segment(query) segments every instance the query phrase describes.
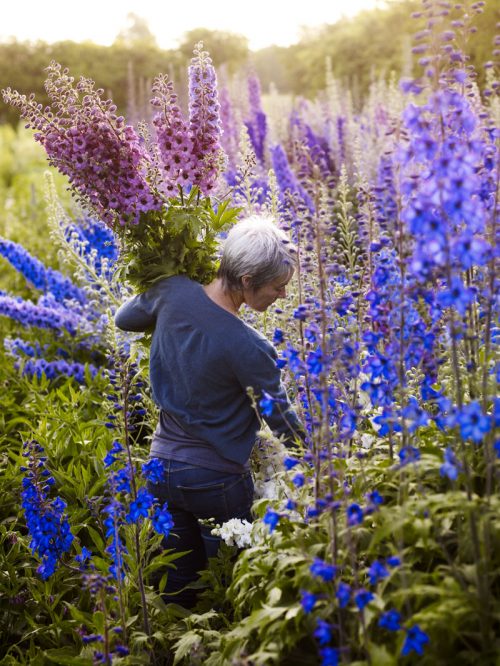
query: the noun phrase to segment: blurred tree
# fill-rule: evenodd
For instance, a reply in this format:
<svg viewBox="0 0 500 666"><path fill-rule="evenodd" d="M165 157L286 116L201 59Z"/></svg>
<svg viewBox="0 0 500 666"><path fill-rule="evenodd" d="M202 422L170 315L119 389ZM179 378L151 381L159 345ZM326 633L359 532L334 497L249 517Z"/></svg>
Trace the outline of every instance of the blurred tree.
<svg viewBox="0 0 500 666"><path fill-rule="evenodd" d="M48 101L43 85L45 78L45 69L52 59L69 68L71 75L76 78L84 76L95 81L97 87L103 88L113 99L121 114L126 114L128 105L128 92L130 88L130 70L138 82L151 81L160 72L178 72L186 66L184 60L176 50L162 50L152 47L131 47L115 44L110 47L98 45L91 42L78 43L67 41L50 44L42 42L31 43L11 41L0 45L0 89L8 87L14 88L24 93L34 92L38 101L46 105ZM0 122L8 122L15 125L19 122L19 116L16 110L6 106L0 98ZM149 90L143 93L149 95Z"/></svg>
<svg viewBox="0 0 500 666"><path fill-rule="evenodd" d="M223 31L211 30L204 28L196 28L185 33L182 41L179 47L180 52L187 62L192 57L194 45L202 40L205 49L209 52L215 67L225 64L229 72L234 72L246 63L249 55L248 40L246 37L232 33Z"/></svg>
<svg viewBox="0 0 500 666"><path fill-rule="evenodd" d="M250 58L251 65L258 74L261 83L262 91L267 92L272 84L275 84L277 91L286 92L294 89L293 75L290 65L291 62L289 48L276 46L271 46L253 53Z"/></svg>
<svg viewBox="0 0 500 666"><path fill-rule="evenodd" d="M150 28L146 19L130 11L127 16L128 25L118 33L114 43L118 46L141 48L140 47L158 48L157 40Z"/></svg>
<svg viewBox="0 0 500 666"><path fill-rule="evenodd" d="M398 77L402 74L411 75L411 57L412 35L423 27L421 20L414 20L410 14L422 9L421 0L386 0L379 8L364 11L352 18L345 18L335 23L306 32L300 42L288 48L284 59L291 87L290 91L299 94L312 96L325 87L325 62L327 57L331 60L333 75L363 95L374 78L379 76L388 77L393 71ZM477 31L470 36L465 48L478 73L478 82L480 86L485 82L483 63L492 59L495 26L500 20L500 2L496 0L486 0L483 13L475 17L474 21ZM457 7L454 11L457 19L464 10ZM418 74L418 68L415 64L413 74Z"/></svg>
<svg viewBox="0 0 500 666"><path fill-rule="evenodd" d="M301 41L290 48L289 66L293 73L294 93L306 90L312 95L325 87L325 64L327 56L331 59L333 75L350 86L357 86L362 91L366 91L374 76L387 75L392 71L402 73L404 48L409 44L407 36L417 29L416 23L411 19L411 13L421 6L420 0L408 0L389 4L384 8L364 11L352 18L344 18L334 24L322 26L314 31L308 30Z"/></svg>

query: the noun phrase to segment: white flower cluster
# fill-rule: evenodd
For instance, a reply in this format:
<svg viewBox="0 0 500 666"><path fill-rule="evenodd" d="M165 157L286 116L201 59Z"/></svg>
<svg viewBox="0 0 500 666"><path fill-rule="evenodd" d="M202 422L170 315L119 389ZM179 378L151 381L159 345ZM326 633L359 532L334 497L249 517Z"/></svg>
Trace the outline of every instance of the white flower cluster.
<svg viewBox="0 0 500 666"><path fill-rule="evenodd" d="M233 518L219 526L215 527L211 532L213 535L218 536L229 546L235 546L242 548L253 545L252 536L252 525L249 521Z"/></svg>
<svg viewBox="0 0 500 666"><path fill-rule="evenodd" d="M285 482L282 472L284 468L283 461L289 454L282 442L267 431L263 430L258 433L259 440L252 453L252 472L254 483L254 496L256 500L262 499L275 500L288 500L290 493L290 489ZM253 523L240 519L234 518L220 525L216 525L210 532L215 536L219 536L227 545L241 548L254 546L262 544L269 536L269 532L266 526L260 520ZM300 519L299 515L292 512L289 517Z"/></svg>

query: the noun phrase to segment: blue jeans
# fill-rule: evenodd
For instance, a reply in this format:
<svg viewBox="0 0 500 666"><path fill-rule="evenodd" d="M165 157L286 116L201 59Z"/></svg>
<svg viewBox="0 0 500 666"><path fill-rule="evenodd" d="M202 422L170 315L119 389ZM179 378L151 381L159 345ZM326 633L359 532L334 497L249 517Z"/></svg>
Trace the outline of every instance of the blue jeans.
<svg viewBox="0 0 500 666"><path fill-rule="evenodd" d="M164 599L191 608L196 601L197 590L183 588L198 578L198 572L206 568L208 558L216 556L221 539L211 534L212 527L199 524L198 519L213 518L219 525L234 517L252 521L251 510L254 488L250 472L242 474L234 474L211 470L183 462L161 459L164 469L164 480L157 484L148 483L148 490L162 503L166 501L173 520L174 525L169 535L162 543L163 548L189 552L175 561L176 569L169 569Z"/></svg>

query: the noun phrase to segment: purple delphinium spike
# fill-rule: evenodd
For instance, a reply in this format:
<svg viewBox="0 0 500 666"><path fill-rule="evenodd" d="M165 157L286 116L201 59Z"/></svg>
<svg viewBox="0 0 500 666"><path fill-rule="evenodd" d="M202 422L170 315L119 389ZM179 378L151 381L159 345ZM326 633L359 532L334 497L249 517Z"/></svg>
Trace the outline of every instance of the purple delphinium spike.
<svg viewBox="0 0 500 666"><path fill-rule="evenodd" d="M372 188L375 216L380 230L385 230L394 227L397 217L397 205L396 186L394 180L394 166L393 161L390 156L384 155L380 159L378 169L377 179Z"/></svg>
<svg viewBox="0 0 500 666"><path fill-rule="evenodd" d="M117 580L122 580L125 576L123 556L127 551L120 534L120 529L124 523L125 509L124 505L117 498L113 498L104 508L102 512L108 516L104 520L104 525L106 529L105 535L109 542L106 548L106 553L110 554L112 558L112 563L109 567L110 574ZM110 485L113 486L116 480L112 479Z"/></svg>
<svg viewBox="0 0 500 666"><path fill-rule="evenodd" d="M61 308L57 309L35 304L30 301L25 300L6 295L0 295L0 315L6 316L18 322L23 326L28 327L32 326L50 329L59 332L64 329L72 335L76 333L80 319L80 317L69 310Z"/></svg>
<svg viewBox="0 0 500 666"><path fill-rule="evenodd" d="M454 272L476 264L483 265L491 250L482 237L485 225L488 196L484 189L485 183L481 172L487 162L488 145L477 129L477 119L471 106L465 97L450 89L443 89L432 94L425 106L408 105L403 115L410 139L407 147L398 154L409 178L402 184L408 190L409 198L402 215L415 241L413 255L410 265L413 275L420 280L445 274L447 281L459 279ZM415 182L414 174L416 167L424 174ZM455 241L451 248L449 239L464 238L462 243ZM466 292L457 289L457 297ZM447 295L454 288L449 283Z"/></svg>
<svg viewBox="0 0 500 666"><path fill-rule="evenodd" d="M343 116L337 116L337 138L339 150L340 163L344 164L346 160L346 141L345 132L346 118Z"/></svg>
<svg viewBox="0 0 500 666"><path fill-rule="evenodd" d="M291 169L286 153L281 145L277 143L271 150L272 165L274 170L279 187L282 199L284 199L286 192L297 193L312 213L314 210L314 205L309 195L300 184Z"/></svg>
<svg viewBox="0 0 500 666"><path fill-rule="evenodd" d="M91 378L97 377L98 369L91 364L86 365L76 362L68 362L64 360L48 361L42 358L37 359L30 359L25 362L22 368L22 374L30 377L35 376L39 378L44 375L49 379L56 379L61 376L73 378L80 384L86 384L86 368Z"/></svg>
<svg viewBox="0 0 500 666"><path fill-rule="evenodd" d="M84 217L67 226L64 232L67 240L76 236L81 244L78 248L79 253L86 262L91 258L92 265L98 275L102 275L103 267L106 266L106 272L105 276L109 281L112 276L115 263L118 257L118 251L117 240L112 230L99 219L88 217ZM90 274L87 279L92 280Z"/></svg>
<svg viewBox="0 0 500 666"><path fill-rule="evenodd" d="M207 52L203 51L203 45L200 41L195 48L194 55L188 70L189 80L189 128L192 145L193 162L190 177L191 183L198 186L203 194L209 194L214 187L219 173L223 153L220 141L222 128L220 117L220 106L218 98L216 73L211 60Z"/></svg>
<svg viewBox="0 0 500 666"><path fill-rule="evenodd" d="M224 85L219 93L221 125L223 129L221 137L221 144L228 158L228 164L230 169L234 172L236 168L238 159L239 133L236 123L232 104L228 89Z"/></svg>
<svg viewBox="0 0 500 666"><path fill-rule="evenodd" d="M14 357L18 357L20 356L32 358L37 358L41 356L43 352L43 350L37 341L33 345L20 338L6 338L4 341L4 347L9 354Z"/></svg>
<svg viewBox="0 0 500 666"><path fill-rule="evenodd" d="M262 163L264 162L264 155L267 130L267 118L262 108L261 99L261 90L259 78L254 73L248 77L249 118L244 123L248 131L248 135L254 151L258 160Z"/></svg>
<svg viewBox="0 0 500 666"><path fill-rule="evenodd" d="M298 110L294 109L290 116L290 128L295 141L295 152L297 161L298 170L300 177L314 177L314 171L318 169L322 177L326 179L330 179L334 173L334 167L329 152L329 148L326 139L317 135L312 129L304 120Z"/></svg>

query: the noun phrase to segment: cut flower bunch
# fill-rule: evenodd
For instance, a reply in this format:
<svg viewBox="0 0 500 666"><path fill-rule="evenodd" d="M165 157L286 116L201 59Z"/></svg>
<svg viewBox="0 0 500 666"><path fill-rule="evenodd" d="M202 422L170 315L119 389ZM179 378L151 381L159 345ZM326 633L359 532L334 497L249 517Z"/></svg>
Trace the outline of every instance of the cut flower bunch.
<svg viewBox="0 0 500 666"><path fill-rule="evenodd" d="M76 83L67 70L54 61L48 66L45 87L52 104L44 108L32 95L27 96L9 88L3 91L3 101L18 108L28 127L35 131L34 138L43 145L51 164L68 177L71 191L79 202L107 224L120 238L120 257L125 279L141 292L157 279L176 274L184 274L203 283L210 281L214 275L216 264L216 234L237 217L238 209L230 207L228 198L217 199L214 195L218 177L225 165L225 156L220 144L221 129L216 74L210 58L200 41L196 46L189 70L189 118L185 118L178 104L172 82L163 74L158 75L153 83L151 104L154 110L151 130L144 121L137 130L126 123L111 100L103 100L103 89L96 89L93 80L83 77Z"/></svg>

